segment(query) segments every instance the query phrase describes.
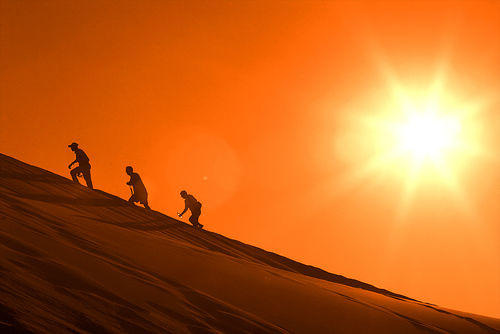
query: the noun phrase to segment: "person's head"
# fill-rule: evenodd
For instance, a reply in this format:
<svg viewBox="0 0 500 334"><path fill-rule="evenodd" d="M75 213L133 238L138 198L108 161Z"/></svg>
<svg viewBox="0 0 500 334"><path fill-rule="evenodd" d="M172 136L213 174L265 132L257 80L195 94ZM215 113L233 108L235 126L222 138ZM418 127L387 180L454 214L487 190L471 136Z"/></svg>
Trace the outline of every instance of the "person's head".
<svg viewBox="0 0 500 334"><path fill-rule="evenodd" d="M78 148L78 144L74 142L71 144L67 146L70 147L72 151L76 151Z"/></svg>
<svg viewBox="0 0 500 334"><path fill-rule="evenodd" d="M184 190L183 189L180 193L180 195L182 198L186 198L187 196L187 192Z"/></svg>
<svg viewBox="0 0 500 334"><path fill-rule="evenodd" d="M126 168L126 172L129 176L130 175L133 173L133 167L129 166L127 166Z"/></svg>

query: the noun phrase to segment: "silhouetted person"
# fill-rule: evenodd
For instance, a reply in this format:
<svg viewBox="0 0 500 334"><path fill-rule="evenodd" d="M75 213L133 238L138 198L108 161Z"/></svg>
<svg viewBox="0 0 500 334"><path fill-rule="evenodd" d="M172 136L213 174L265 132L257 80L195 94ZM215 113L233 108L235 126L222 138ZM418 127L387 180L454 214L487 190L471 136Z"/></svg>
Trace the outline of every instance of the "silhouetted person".
<svg viewBox="0 0 500 334"><path fill-rule="evenodd" d="M92 184L90 171L91 167L89 161L90 161L88 157L83 150L79 148L77 143L73 143L67 146L76 154L76 158L68 167L70 170L74 163L78 163L78 167L72 169L70 173L72 177L73 181L79 183L77 176L83 176L89 189L94 189Z"/></svg>
<svg viewBox="0 0 500 334"><path fill-rule="evenodd" d="M203 228L203 225L198 222L198 219L201 214L201 210L202 204L198 201L196 199L193 195L188 194L185 190L184 190L180 192L181 197L184 198L185 202L185 207L182 213L178 213L178 215L181 219L184 213L189 209L191 210L191 214L192 214L189 220L192 224L194 227Z"/></svg>
<svg viewBox="0 0 500 334"><path fill-rule="evenodd" d="M148 195L145 187L138 173L134 173L132 166L126 166L126 173L130 176L130 180L126 184L133 187L133 191L132 195L129 200L130 203L138 202L144 205L145 208L150 210L148 203L148 198L147 200Z"/></svg>

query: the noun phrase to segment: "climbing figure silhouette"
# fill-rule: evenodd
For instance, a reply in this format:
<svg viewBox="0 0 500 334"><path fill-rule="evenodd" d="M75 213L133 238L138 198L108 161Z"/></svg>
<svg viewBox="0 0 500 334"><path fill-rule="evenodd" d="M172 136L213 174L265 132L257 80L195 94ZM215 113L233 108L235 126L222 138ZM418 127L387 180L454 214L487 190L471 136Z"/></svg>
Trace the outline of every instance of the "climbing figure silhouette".
<svg viewBox="0 0 500 334"><path fill-rule="evenodd" d="M151 209L148 204L148 196L147 191L138 173L133 173L133 167L127 165L126 169L126 173L131 177L127 185L131 186L132 195L129 199L129 202L132 203L138 202L144 205L145 208L150 210Z"/></svg>
<svg viewBox="0 0 500 334"><path fill-rule="evenodd" d="M185 206L184 210L180 213L178 213L178 215L181 219L183 215L189 208L191 211L191 216L189 219L193 226L199 228L203 228L203 225L198 222L198 219L201 214L201 210L202 204L198 201L196 199L193 195L188 194L184 189L180 193L181 197L184 198L185 202Z"/></svg>
<svg viewBox="0 0 500 334"><path fill-rule="evenodd" d="M78 144L74 142L72 144L68 145L75 154L77 158L68 166L69 170L75 163L78 163L78 167L75 168L70 171L73 181L79 183L77 176L83 176L89 189L93 189L93 186L90 172L91 166L89 162L90 161L88 157L82 149L78 148Z"/></svg>

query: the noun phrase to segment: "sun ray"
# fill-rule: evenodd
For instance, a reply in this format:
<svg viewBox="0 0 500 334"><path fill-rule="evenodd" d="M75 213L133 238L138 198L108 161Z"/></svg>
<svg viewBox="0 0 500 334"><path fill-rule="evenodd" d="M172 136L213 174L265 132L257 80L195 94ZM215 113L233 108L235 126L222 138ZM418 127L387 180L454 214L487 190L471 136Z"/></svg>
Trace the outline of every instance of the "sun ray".
<svg viewBox="0 0 500 334"><path fill-rule="evenodd" d="M402 196L399 204L397 208L397 221L400 222L405 220L408 209L410 206L411 200L413 195L416 190L418 181L419 179L420 171L423 165L423 159L416 159L412 165L407 178L405 184Z"/></svg>
<svg viewBox="0 0 500 334"><path fill-rule="evenodd" d="M360 167L350 171L349 173L342 178L343 182L343 188L346 189L352 188L355 185L367 180L367 178L372 177L386 165L391 161L392 161L398 156L398 152L394 151L388 151L383 154L377 156L365 162L363 167Z"/></svg>
<svg viewBox="0 0 500 334"><path fill-rule="evenodd" d="M461 186L459 181L454 173L451 173L449 169L444 161L438 157L433 157L433 164L440 176L440 180L445 183L445 184L450 191L451 196L453 196L454 200L459 204L458 206L462 212L467 215L467 217L472 219L476 218L476 213L472 206L471 201L467 197Z"/></svg>

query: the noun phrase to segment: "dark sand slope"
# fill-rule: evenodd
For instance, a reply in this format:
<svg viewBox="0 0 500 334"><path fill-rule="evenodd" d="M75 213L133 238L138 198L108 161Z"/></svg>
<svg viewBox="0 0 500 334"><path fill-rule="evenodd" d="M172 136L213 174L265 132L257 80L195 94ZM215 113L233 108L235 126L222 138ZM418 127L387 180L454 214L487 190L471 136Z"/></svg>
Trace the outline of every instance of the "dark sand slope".
<svg viewBox="0 0 500 334"><path fill-rule="evenodd" d="M277 332L316 333L500 333L500 320L444 309L383 290L364 283L326 272L224 237L215 233L197 230L162 214L130 206L127 202L106 193L89 190L62 177L0 154L0 333L30 332L39 333L190 333L273 333Z"/></svg>

